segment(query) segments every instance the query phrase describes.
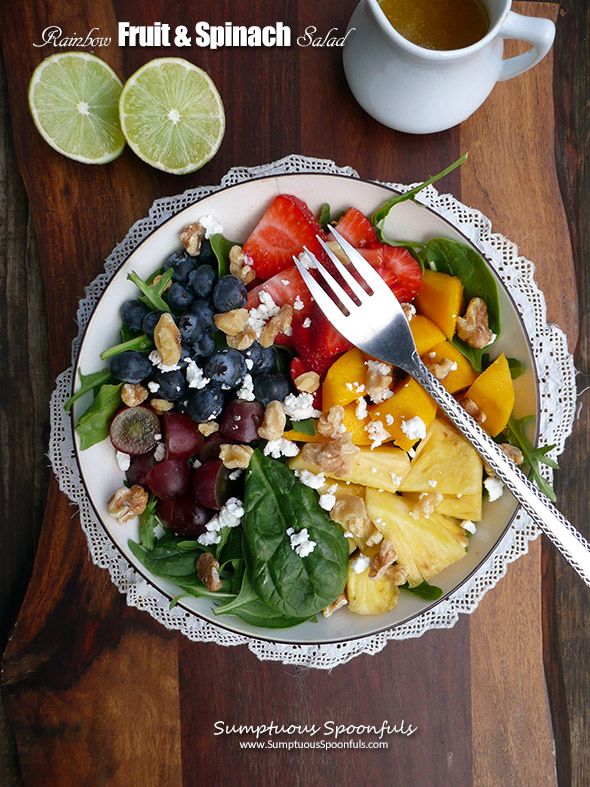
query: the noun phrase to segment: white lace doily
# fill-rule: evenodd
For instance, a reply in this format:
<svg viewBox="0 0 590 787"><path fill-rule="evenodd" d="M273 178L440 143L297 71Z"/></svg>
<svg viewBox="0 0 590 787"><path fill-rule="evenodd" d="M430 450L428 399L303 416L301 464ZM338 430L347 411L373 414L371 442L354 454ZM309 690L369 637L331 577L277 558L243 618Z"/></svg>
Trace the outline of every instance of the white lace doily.
<svg viewBox="0 0 590 787"><path fill-rule="evenodd" d="M109 570L113 582L127 597L128 604L147 611L166 628L178 630L194 641L212 641L224 646L244 644L261 659L325 669L344 663L361 653L376 654L390 641L419 636L431 628L451 628L461 613L471 613L484 595L506 572L508 564L527 552L529 541L535 539L540 532L527 515L520 512L499 545L474 575L445 601L407 623L367 637L342 643L311 646L273 643L232 633L203 620L181 608L170 609L168 599L134 570L125 558L114 546L96 517L84 491L74 453L70 421L64 410L64 404L70 396L73 370L72 366L58 377L51 401L51 430L49 456L61 490L79 506L81 524L87 538L91 558L96 565ZM542 444L555 444L554 458L563 451L565 441L572 429L576 402L575 371L563 331L547 323L544 297L533 280L534 264L519 256L516 245L499 234L492 233L490 221L478 211L464 205L448 194L440 194L431 186L419 194L419 201L430 206L453 224L491 259L515 301L528 331L539 375L540 393L540 435ZM339 167L332 161L292 155L264 166L231 169L218 186L191 189L178 196L157 200L150 209L148 217L137 222L106 260L105 269L86 290L77 312L79 332L72 346L72 363L76 358L83 333L96 303L111 278L133 249L155 228L174 214L214 191L252 178L285 173L328 173L359 177L351 167ZM403 192L411 185L383 184ZM544 468L550 480L552 470Z"/></svg>

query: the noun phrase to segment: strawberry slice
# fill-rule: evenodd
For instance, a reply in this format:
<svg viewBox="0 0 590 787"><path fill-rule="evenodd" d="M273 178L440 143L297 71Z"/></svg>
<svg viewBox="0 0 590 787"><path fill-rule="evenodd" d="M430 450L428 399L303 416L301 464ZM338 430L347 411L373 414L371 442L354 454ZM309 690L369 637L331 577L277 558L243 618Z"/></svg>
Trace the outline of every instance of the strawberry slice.
<svg viewBox="0 0 590 787"><path fill-rule="evenodd" d="M336 230L352 245L356 248L363 248L370 245L380 243L373 227L368 219L356 208L350 207L335 226Z"/></svg>
<svg viewBox="0 0 590 787"><path fill-rule="evenodd" d="M310 314L310 326L305 327L306 321L294 320L293 327L293 342L306 370L317 372L321 377L326 372L336 356L341 354L353 345L339 333L326 318L314 302Z"/></svg>
<svg viewBox="0 0 590 787"><path fill-rule="evenodd" d="M321 226L307 205L295 196L282 194L276 197L253 231L243 247L244 254L251 259L250 263L258 278L267 279L293 265L293 255L298 256L302 251L304 245L322 261L326 258L324 253L315 236L326 238Z"/></svg>
<svg viewBox="0 0 590 787"><path fill-rule="evenodd" d="M312 301L310 293L296 267L293 264L290 268L286 269L270 278L249 291L246 309L250 309L259 305L261 291L267 292L278 306L289 304L294 307L294 314L305 318L309 313Z"/></svg>
<svg viewBox="0 0 590 787"><path fill-rule="evenodd" d="M383 261L375 267L378 272L401 302L411 302L420 291L422 280L422 271L419 264L409 251L400 246L392 246L383 244Z"/></svg>

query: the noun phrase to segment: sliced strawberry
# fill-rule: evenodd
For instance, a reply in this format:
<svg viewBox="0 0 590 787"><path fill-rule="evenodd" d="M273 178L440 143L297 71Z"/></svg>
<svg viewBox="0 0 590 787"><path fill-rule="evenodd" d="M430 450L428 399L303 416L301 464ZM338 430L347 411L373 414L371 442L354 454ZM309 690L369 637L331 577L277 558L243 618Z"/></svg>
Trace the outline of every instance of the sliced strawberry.
<svg viewBox="0 0 590 787"><path fill-rule="evenodd" d="M356 248L362 248L379 242L374 229L369 220L356 208L350 207L335 226L336 230L350 243Z"/></svg>
<svg viewBox="0 0 590 787"><path fill-rule="evenodd" d="M298 315L303 318L308 315L312 303L309 291L296 267L293 265L258 285L248 293L247 309L251 309L259 305L261 291L267 292L278 306L289 304L294 307L294 315Z"/></svg>
<svg viewBox="0 0 590 787"><path fill-rule="evenodd" d="M331 324L319 309L316 304L312 304L310 315L310 324L305 327L307 321L295 320L293 324L293 340L297 351L307 371L316 371L321 377L325 373L335 358L353 345L341 335Z"/></svg>
<svg viewBox="0 0 590 787"><path fill-rule="evenodd" d="M279 195L274 200L253 231L243 247L244 254L251 259L251 265L257 277L267 279L293 265L293 255L298 256L302 251L304 245L321 260L325 259L325 255L315 236L326 237L319 223L309 208L303 201L292 195Z"/></svg>
<svg viewBox="0 0 590 787"><path fill-rule="evenodd" d="M384 254L382 263L375 266L380 275L384 279L401 302L411 302L420 291L422 280L422 271L418 262L404 247L383 245Z"/></svg>

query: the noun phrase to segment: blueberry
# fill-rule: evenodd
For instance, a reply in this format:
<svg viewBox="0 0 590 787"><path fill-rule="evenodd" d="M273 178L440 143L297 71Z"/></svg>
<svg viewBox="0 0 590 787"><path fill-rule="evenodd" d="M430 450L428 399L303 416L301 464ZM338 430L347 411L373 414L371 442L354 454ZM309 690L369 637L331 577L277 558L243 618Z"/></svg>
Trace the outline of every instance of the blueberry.
<svg viewBox="0 0 590 787"><path fill-rule="evenodd" d="M195 295L201 298L205 298L209 296L213 288L214 283L217 277L216 271L209 265L202 265L190 273L188 279L188 285L192 290Z"/></svg>
<svg viewBox="0 0 590 787"><path fill-rule="evenodd" d="M182 341L195 341L201 336L202 330L197 315L191 314L186 314L180 318L178 322L178 326Z"/></svg>
<svg viewBox="0 0 590 787"><path fill-rule="evenodd" d="M148 306L147 306L139 300L126 301L121 307L120 314L123 324L132 330L138 332L142 332L142 325L144 317L148 314L150 310Z"/></svg>
<svg viewBox="0 0 590 787"><path fill-rule="evenodd" d="M167 296L168 303L173 310L179 312L183 312L190 308L190 307L194 301L194 296L180 282L174 282L168 291Z"/></svg>
<svg viewBox="0 0 590 787"><path fill-rule="evenodd" d="M161 316L165 312L159 311L149 311L145 316L142 323L142 329L145 335L152 340L154 339L154 330Z"/></svg>
<svg viewBox="0 0 590 787"><path fill-rule="evenodd" d="M181 368L185 368L190 360L191 360L194 353L192 345L188 344L181 344L181 355L178 364Z"/></svg>
<svg viewBox="0 0 590 787"><path fill-rule="evenodd" d="M191 314L195 314L199 318L199 322L203 331L211 330L215 330L214 316L208 301L203 299L197 299L192 305L189 310Z"/></svg>
<svg viewBox="0 0 590 787"><path fill-rule="evenodd" d="M204 365L204 374L213 382L223 386L224 385L230 388L235 388L239 387L248 371L246 366L244 357L238 350L227 348L223 348L214 351L209 357Z"/></svg>
<svg viewBox="0 0 590 787"><path fill-rule="evenodd" d="M186 282L191 271L194 270L197 264L195 258L189 255L185 250L177 251L170 255L166 260L163 267L165 271L172 267L173 271L172 281L176 282Z"/></svg>
<svg viewBox="0 0 590 787"><path fill-rule="evenodd" d="M152 365L147 356L137 351L126 351L112 357L109 366L112 375L117 379L121 381L136 384L147 378L151 373L152 369Z"/></svg>
<svg viewBox="0 0 590 787"><path fill-rule="evenodd" d="M201 357L208 357L215 351L215 343L211 334L205 332L193 343L194 350L194 354Z"/></svg>
<svg viewBox="0 0 590 787"><path fill-rule="evenodd" d="M197 259L199 265L208 265L216 269L217 269L217 259L214 253L209 239L203 238L200 247L200 252Z"/></svg>
<svg viewBox="0 0 590 787"><path fill-rule="evenodd" d="M250 347L243 351L244 358L251 360L253 364L250 373L253 376L263 373L268 374L275 370L276 362L276 354L273 346L264 348L255 340Z"/></svg>
<svg viewBox="0 0 590 787"><path fill-rule="evenodd" d="M246 306L247 300L247 292L245 284L237 277L232 275L227 275L221 277L214 286L212 298L214 307L216 311L222 313L238 308L242 308Z"/></svg>
<svg viewBox="0 0 590 787"><path fill-rule="evenodd" d="M290 391L290 386L289 382L283 375L275 374L260 374L254 378L254 393L257 399L266 407L270 401L276 400L282 402Z"/></svg>
<svg viewBox="0 0 590 787"><path fill-rule="evenodd" d="M183 397L186 391L187 384L184 374L181 370L177 370L166 372L156 369L152 375L152 381L160 386L156 394L158 398L162 398L171 402L177 401Z"/></svg>
<svg viewBox="0 0 590 787"><path fill-rule="evenodd" d="M208 386L193 393L189 398L186 405L186 413L194 420L200 422L204 422L218 417L223 410L224 396L222 389L215 385L208 385Z"/></svg>

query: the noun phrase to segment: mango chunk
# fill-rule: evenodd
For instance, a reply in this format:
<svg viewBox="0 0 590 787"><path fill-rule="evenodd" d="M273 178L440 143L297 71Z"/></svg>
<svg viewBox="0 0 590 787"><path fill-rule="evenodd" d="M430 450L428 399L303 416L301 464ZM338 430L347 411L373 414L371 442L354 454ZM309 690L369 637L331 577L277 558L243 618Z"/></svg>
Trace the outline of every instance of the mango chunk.
<svg viewBox="0 0 590 787"><path fill-rule="evenodd" d="M325 437L318 435L311 435L292 429L284 432L283 437L289 440L294 441L306 443L312 443L325 442Z"/></svg>
<svg viewBox="0 0 590 787"><path fill-rule="evenodd" d="M416 314L412 318L409 323L419 357L422 356L434 347L444 341L445 337L443 333L440 329L432 320L425 316L420 314Z"/></svg>
<svg viewBox="0 0 590 787"><path fill-rule="evenodd" d="M483 372L479 376L466 392L466 397L472 400L486 415L486 419L481 426L492 437L498 435L506 426L513 409L515 397L513 384L507 359L503 353Z"/></svg>
<svg viewBox="0 0 590 787"><path fill-rule="evenodd" d="M368 415L361 419L356 416L357 405L356 401L349 404L344 407L344 415L343 424L348 432L352 434L352 441L355 445L362 446L370 445L372 441L365 430L366 425L372 422Z"/></svg>
<svg viewBox="0 0 590 787"><path fill-rule="evenodd" d="M369 415L375 421L380 421L384 428L392 437L394 442L407 452L417 440L407 436L402 427L403 423L408 421L417 416L421 419L426 427L434 420L437 410L437 405L418 383L413 378L409 377L395 388L394 394L391 398L380 404L371 405L368 409Z"/></svg>
<svg viewBox="0 0 590 787"><path fill-rule="evenodd" d="M460 280L456 277L444 273L428 270L424 270L421 289L415 300L416 307L419 312L433 321L448 339L452 338L455 332L457 316L462 313L463 295L463 286Z"/></svg>
<svg viewBox="0 0 590 787"><path fill-rule="evenodd" d="M471 385L477 377L477 374L465 356L455 347L450 342L445 340L432 348L426 355L425 362L429 365L439 363L446 358L456 364L456 369L452 370L445 379L441 381L444 388L451 393L455 393Z"/></svg>
<svg viewBox="0 0 590 787"><path fill-rule="evenodd" d="M335 405L345 406L350 403L356 401L364 389L366 368L363 353L357 348L351 348L334 362L327 371L322 387L322 410L325 412ZM361 391L356 390L361 386Z"/></svg>

